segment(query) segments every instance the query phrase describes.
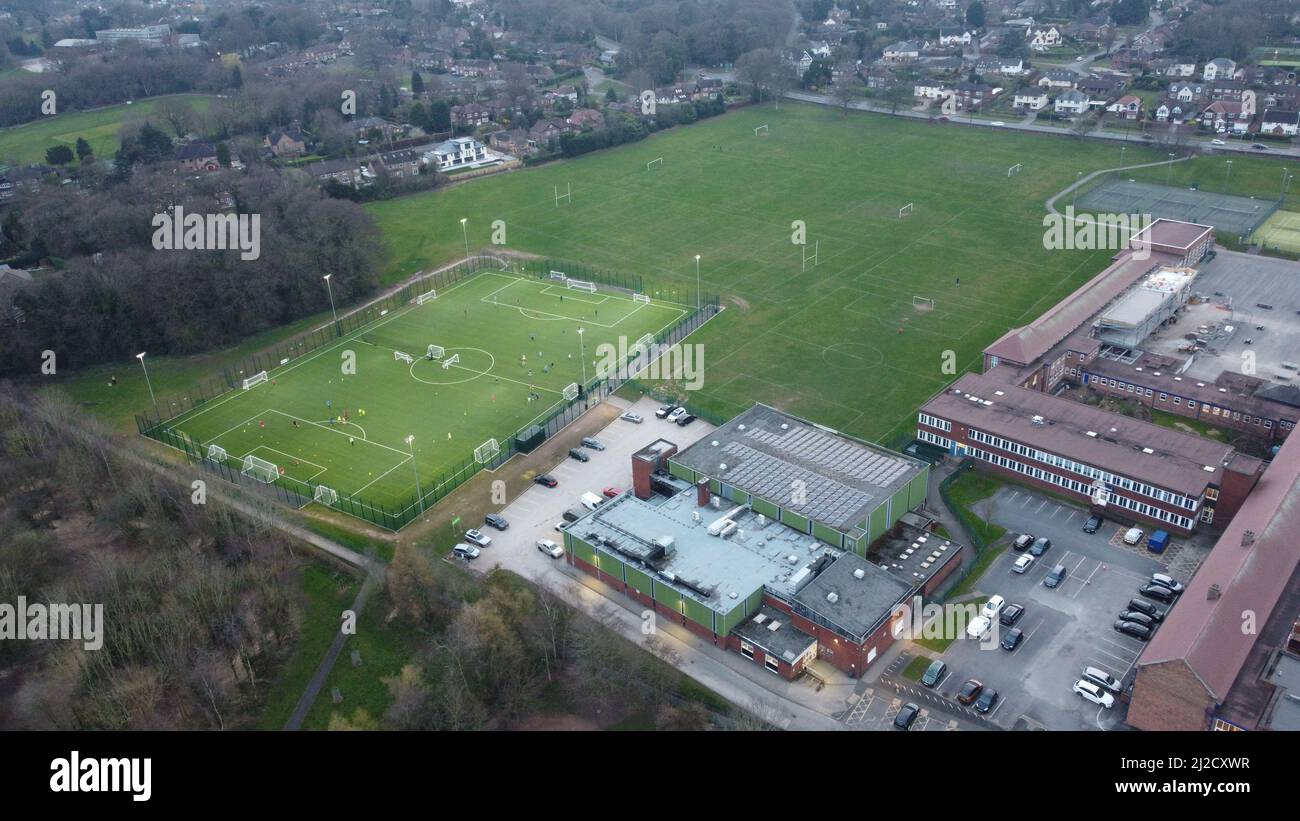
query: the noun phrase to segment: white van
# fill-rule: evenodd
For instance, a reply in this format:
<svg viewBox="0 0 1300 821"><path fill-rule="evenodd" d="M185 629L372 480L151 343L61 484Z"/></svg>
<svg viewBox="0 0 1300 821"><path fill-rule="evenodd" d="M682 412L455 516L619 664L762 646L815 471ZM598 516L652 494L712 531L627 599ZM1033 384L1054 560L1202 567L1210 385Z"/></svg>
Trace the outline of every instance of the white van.
<svg viewBox="0 0 1300 821"><path fill-rule="evenodd" d="M583 506L592 512L605 500L600 496L590 492L586 492L581 496L580 500Z"/></svg>

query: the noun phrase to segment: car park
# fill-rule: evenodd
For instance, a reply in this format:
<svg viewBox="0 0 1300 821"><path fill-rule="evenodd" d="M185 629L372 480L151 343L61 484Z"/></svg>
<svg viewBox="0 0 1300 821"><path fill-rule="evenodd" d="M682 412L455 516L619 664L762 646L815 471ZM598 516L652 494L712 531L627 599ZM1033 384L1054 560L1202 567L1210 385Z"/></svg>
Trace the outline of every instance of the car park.
<svg viewBox="0 0 1300 821"><path fill-rule="evenodd" d="M1000 642L1002 649L1010 651L1014 651L1023 640L1024 636L1023 630L1016 628L1011 628L1003 633Z"/></svg>
<svg viewBox="0 0 1300 821"><path fill-rule="evenodd" d="M1012 566L1012 572L1019 574L1025 574L1035 561L1037 557L1027 554L1023 554L1015 560Z"/></svg>
<svg viewBox="0 0 1300 821"><path fill-rule="evenodd" d="M1069 572L1063 564L1057 564L1044 578L1043 585L1049 589L1053 589L1059 586L1064 580Z"/></svg>
<svg viewBox="0 0 1300 821"><path fill-rule="evenodd" d="M560 546L554 541L547 539L543 539L536 542L537 549L553 558L561 558L564 554L564 548Z"/></svg>
<svg viewBox="0 0 1300 821"><path fill-rule="evenodd" d="M1181 594L1184 590L1184 586L1179 582L1166 574L1160 573L1153 573L1151 577L1151 582L1166 587L1176 594Z"/></svg>
<svg viewBox="0 0 1300 821"><path fill-rule="evenodd" d="M920 709L917 704L909 702L900 709L894 720L893 725L896 729L903 730L909 730L915 721L919 714Z"/></svg>
<svg viewBox="0 0 1300 821"><path fill-rule="evenodd" d="M459 543L453 547L453 554L468 561L477 558L480 554L479 548L469 544Z"/></svg>
<svg viewBox="0 0 1300 821"><path fill-rule="evenodd" d="M1083 680L1090 682L1102 689L1110 692L1116 694L1120 693L1122 689L1121 682L1106 672L1096 667L1086 667L1083 672Z"/></svg>
<svg viewBox="0 0 1300 821"><path fill-rule="evenodd" d="M620 419L626 421L638 424L643 423L643 417L638 413L629 411L624 413L620 416Z"/></svg>
<svg viewBox="0 0 1300 821"><path fill-rule="evenodd" d="M1093 514L1085 522L1082 528L1083 532L1091 534L1096 533L1104 521L1100 516Z"/></svg>
<svg viewBox="0 0 1300 821"><path fill-rule="evenodd" d="M1135 623L1145 627L1149 630L1154 630L1155 622L1147 615L1138 611L1124 610L1117 615L1120 620Z"/></svg>
<svg viewBox="0 0 1300 821"><path fill-rule="evenodd" d="M975 679L969 679L961 686L956 698L958 702L964 705L970 705L978 698L983 689L983 684L979 681Z"/></svg>
<svg viewBox="0 0 1300 821"><path fill-rule="evenodd" d="M947 671L947 667L945 663L939 660L936 660L931 663L922 677L921 684L927 687L935 687L944 677Z"/></svg>
<svg viewBox="0 0 1300 821"><path fill-rule="evenodd" d="M1090 702L1108 709L1114 705L1114 696L1092 682L1081 679L1073 685L1073 692Z"/></svg>
<svg viewBox="0 0 1300 821"><path fill-rule="evenodd" d="M623 489L613 486L604 488L602 492L605 497L612 499L623 493Z"/></svg>
<svg viewBox="0 0 1300 821"><path fill-rule="evenodd" d="M1051 548L1052 544L1051 540L1045 537L1039 537L1034 541L1033 545L1029 547L1028 552L1035 557L1039 557L1045 554Z"/></svg>
<svg viewBox="0 0 1300 821"><path fill-rule="evenodd" d="M1004 597L997 595L992 595L982 608L982 615L986 618L990 620L998 616L1006 602Z"/></svg>
<svg viewBox="0 0 1300 821"><path fill-rule="evenodd" d="M1149 581L1138 589L1138 593L1147 598L1166 604L1171 604L1175 600L1176 596L1169 588Z"/></svg>
<svg viewBox="0 0 1300 821"><path fill-rule="evenodd" d="M592 437L584 437L581 441L581 446L598 451L603 451L607 448L602 442Z"/></svg>
<svg viewBox="0 0 1300 821"><path fill-rule="evenodd" d="M475 529L470 529L465 532L464 536L465 540L480 547L487 547L491 542L491 537Z"/></svg>
<svg viewBox="0 0 1300 821"><path fill-rule="evenodd" d="M1133 527L1126 532L1123 538L1124 543L1131 546L1136 545L1143 539L1144 532L1141 528Z"/></svg>
<svg viewBox="0 0 1300 821"><path fill-rule="evenodd" d="M534 483L550 488L555 488L558 484L558 480L547 474L541 474L534 478Z"/></svg>
<svg viewBox="0 0 1300 821"><path fill-rule="evenodd" d="M590 461L590 457L583 451L577 448L571 448L568 453L569 457L583 463Z"/></svg>
<svg viewBox="0 0 1300 821"><path fill-rule="evenodd" d="M990 712L996 705L999 699L999 692L991 688L985 688L975 702L974 707L978 712L986 714Z"/></svg>
<svg viewBox="0 0 1300 821"><path fill-rule="evenodd" d="M670 405L665 405L656 410L655 414L657 418L663 419L677 409L676 406L669 404Z"/></svg>
<svg viewBox="0 0 1300 821"><path fill-rule="evenodd" d="M686 408L682 407L677 407L667 414L665 418L667 422L676 423L681 418L687 414Z"/></svg>
<svg viewBox="0 0 1300 821"><path fill-rule="evenodd" d="M1151 631L1148 627L1134 622L1116 619L1113 626L1116 631L1122 634L1144 641L1148 640L1151 635Z"/></svg>
<svg viewBox="0 0 1300 821"><path fill-rule="evenodd" d="M1017 603L1013 603L1007 605L1003 608L999 617L1000 623L1005 626L1012 626L1023 616L1025 609L1023 605Z"/></svg>
<svg viewBox="0 0 1300 821"><path fill-rule="evenodd" d="M1130 600L1127 604L1127 609L1144 613L1156 622L1162 621L1167 611L1144 599L1136 598Z"/></svg>
<svg viewBox="0 0 1300 821"><path fill-rule="evenodd" d="M685 413L675 423L680 427L684 427L694 422L697 417L689 413Z"/></svg>
<svg viewBox="0 0 1300 821"><path fill-rule="evenodd" d="M485 516L485 524L486 524L500 531L506 531L509 527L509 523L504 517L496 513L490 513Z"/></svg>
<svg viewBox="0 0 1300 821"><path fill-rule="evenodd" d="M966 630L968 638L977 639L982 638L990 629L992 625L991 621L983 616L979 616L969 622Z"/></svg>
<svg viewBox="0 0 1300 821"><path fill-rule="evenodd" d="M1026 549L1034 543L1035 539L1034 535L1029 533L1025 533L1018 536L1013 543L1014 550L1021 551Z"/></svg>

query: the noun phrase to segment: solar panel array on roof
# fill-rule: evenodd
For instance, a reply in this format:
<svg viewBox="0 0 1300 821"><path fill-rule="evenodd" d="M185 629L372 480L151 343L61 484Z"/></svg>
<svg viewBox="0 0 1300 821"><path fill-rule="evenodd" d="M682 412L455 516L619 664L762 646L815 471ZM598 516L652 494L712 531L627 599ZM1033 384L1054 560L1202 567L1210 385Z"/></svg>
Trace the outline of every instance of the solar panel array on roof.
<svg viewBox="0 0 1300 821"><path fill-rule="evenodd" d="M792 430L777 433L756 429L747 432L749 436L782 451L791 452L800 459L843 474L849 477L881 487L887 487L912 468L909 464L900 459L875 452L809 428L797 427Z"/></svg>
<svg viewBox="0 0 1300 821"><path fill-rule="evenodd" d="M874 496L735 441L723 446L723 451L733 459L732 466L721 477L724 481L746 489L758 496L777 501L804 515L834 527L845 527L855 525L855 517ZM807 501L803 504L789 503L796 479L803 482Z"/></svg>

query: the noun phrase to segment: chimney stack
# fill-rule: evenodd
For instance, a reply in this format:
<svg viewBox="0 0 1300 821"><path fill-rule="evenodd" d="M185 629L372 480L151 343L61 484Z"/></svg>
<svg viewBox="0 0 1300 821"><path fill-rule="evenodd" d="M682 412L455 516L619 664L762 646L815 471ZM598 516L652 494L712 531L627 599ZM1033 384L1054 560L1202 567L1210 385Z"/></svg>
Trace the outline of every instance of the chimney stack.
<svg viewBox="0 0 1300 821"><path fill-rule="evenodd" d="M697 504L702 507L707 506L710 502L711 495L709 488L709 482L707 478L697 481Z"/></svg>

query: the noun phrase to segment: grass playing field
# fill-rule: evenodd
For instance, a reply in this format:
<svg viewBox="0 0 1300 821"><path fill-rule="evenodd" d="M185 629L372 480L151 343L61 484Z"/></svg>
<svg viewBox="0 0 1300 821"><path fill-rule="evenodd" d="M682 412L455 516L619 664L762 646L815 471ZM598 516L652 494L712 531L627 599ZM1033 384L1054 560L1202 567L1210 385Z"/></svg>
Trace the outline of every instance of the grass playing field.
<svg viewBox="0 0 1300 821"><path fill-rule="evenodd" d="M571 290L563 283L485 271L440 292L435 300L401 309L328 346L270 372L269 381L248 390L237 390L168 424L205 445L223 446L235 468L249 454L277 465L287 485L310 494L307 485L325 484L343 496L390 508L413 500L418 472L423 493L432 496L452 465L472 469L473 450L491 437L502 441L566 404L562 390L584 378L594 378L604 343L627 351L639 337L672 327L692 309L660 302L645 304L616 292ZM445 349L441 361L424 357L430 344ZM413 363L394 358L397 351L413 355ZM413 434L414 458L406 439Z"/></svg>
<svg viewBox="0 0 1300 821"><path fill-rule="evenodd" d="M1251 240L1262 245L1265 249L1274 249L1292 253L1300 253L1300 213L1289 211L1277 211L1252 235Z"/></svg>

